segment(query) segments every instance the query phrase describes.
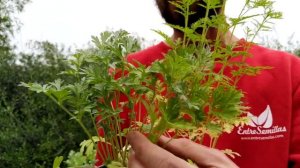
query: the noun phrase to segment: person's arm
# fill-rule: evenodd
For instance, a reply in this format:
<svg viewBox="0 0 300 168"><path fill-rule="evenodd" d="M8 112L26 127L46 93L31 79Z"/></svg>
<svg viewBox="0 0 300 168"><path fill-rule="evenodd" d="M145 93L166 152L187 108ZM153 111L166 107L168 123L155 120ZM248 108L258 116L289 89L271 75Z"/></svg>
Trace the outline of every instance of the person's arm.
<svg viewBox="0 0 300 168"><path fill-rule="evenodd" d="M165 148L160 147L150 142L145 136L138 132L132 132L127 135L127 138L132 147L133 151L130 156L128 164L129 168L167 168L171 167L176 168L189 168L194 167L184 160L189 159L199 166L203 168L215 167L220 168L237 168L238 166L233 163L225 154L220 151L216 149L209 148L205 146L195 143L187 139L174 139L169 142L169 138L163 137L160 138L159 143L164 145Z"/></svg>

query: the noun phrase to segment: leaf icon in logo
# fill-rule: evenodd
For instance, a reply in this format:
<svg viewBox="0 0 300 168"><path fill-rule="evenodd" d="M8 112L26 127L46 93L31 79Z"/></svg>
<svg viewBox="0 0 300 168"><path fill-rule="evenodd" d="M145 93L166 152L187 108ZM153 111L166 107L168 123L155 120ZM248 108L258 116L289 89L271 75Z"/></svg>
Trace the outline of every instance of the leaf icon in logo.
<svg viewBox="0 0 300 168"><path fill-rule="evenodd" d="M251 114L249 111L247 115L250 119L250 120L248 124L248 125L252 127L256 127L258 122L257 117L252 114Z"/></svg>
<svg viewBox="0 0 300 168"><path fill-rule="evenodd" d="M254 114L248 113L248 117L251 119L249 123L248 124L253 127L262 126L264 128L270 128L272 126L273 122L273 118L271 110L269 104L266 108L258 117L253 115Z"/></svg>

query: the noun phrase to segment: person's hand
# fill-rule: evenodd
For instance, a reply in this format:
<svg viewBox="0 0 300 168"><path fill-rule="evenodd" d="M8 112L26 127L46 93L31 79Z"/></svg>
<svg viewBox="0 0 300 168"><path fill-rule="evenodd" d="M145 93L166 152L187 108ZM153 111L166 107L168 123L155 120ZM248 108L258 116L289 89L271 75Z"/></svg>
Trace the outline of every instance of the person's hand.
<svg viewBox="0 0 300 168"><path fill-rule="evenodd" d="M187 139L176 139L169 141L169 138L162 136L159 140L159 144L164 144L165 149L161 147L152 143L142 134L138 132L132 132L128 133L127 138L132 147L133 150L130 155L128 163L128 168L189 168L194 167L183 159L189 159L193 161L198 166L202 168L237 168L238 166L231 161L225 154L220 151L216 149L209 148L205 146L195 143Z"/></svg>

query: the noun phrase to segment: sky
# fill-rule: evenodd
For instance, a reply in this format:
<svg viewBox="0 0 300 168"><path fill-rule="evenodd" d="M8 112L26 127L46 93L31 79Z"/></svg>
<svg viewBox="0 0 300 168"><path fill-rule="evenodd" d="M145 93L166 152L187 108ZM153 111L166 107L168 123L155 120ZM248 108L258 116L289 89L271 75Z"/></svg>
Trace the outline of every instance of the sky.
<svg viewBox="0 0 300 168"><path fill-rule="evenodd" d="M47 40L51 42L73 47L80 48L86 45L91 40L91 36L97 36L102 32L106 30L114 30L123 29L133 34L143 37L148 41L159 41L163 39L158 35L152 29L164 31L171 36L172 30L164 24L164 20L160 16L153 0L32 0L32 2L26 5L24 11L17 16L20 20L22 24L21 29L15 35L14 43L16 44L19 50L24 50L29 47L28 42L37 40L40 41ZM294 0L275 0L275 9L283 12L284 19L275 22L273 31L266 34L271 37L285 42L292 34L295 40L300 39L300 26L297 24L299 19L295 13L300 5L300 1ZM242 7L244 0L228 0L227 5L226 14L231 17L236 16ZM243 30L241 27L235 34L240 38L244 37Z"/></svg>

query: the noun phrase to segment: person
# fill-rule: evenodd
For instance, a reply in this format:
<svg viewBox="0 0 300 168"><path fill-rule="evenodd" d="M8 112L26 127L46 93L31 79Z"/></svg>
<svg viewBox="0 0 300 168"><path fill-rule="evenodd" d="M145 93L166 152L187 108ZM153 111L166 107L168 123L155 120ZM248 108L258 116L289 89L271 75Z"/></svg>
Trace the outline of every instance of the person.
<svg viewBox="0 0 300 168"><path fill-rule="evenodd" d="M229 149L240 154L240 157L235 157L232 161L238 166L244 168L284 168L289 167L296 168L300 167L300 70L300 59L294 55L281 51L274 50L239 39L233 36L229 31L222 35L222 41L225 45L229 45L237 43L241 46L250 46L248 51L252 56L246 59L246 63L252 66L268 66L273 68L271 69L262 71L258 76L243 76L236 86L245 93L244 102L250 108L248 115L251 120L247 125L237 127L229 134L222 134L219 138L215 148L222 150ZM164 41L138 52L128 55L127 61L133 64L137 62L146 66L150 66L154 61L163 59L165 54L172 49ZM167 0L155 0L161 14L167 23L171 24L184 26L183 18L176 11L176 7ZM189 26L195 21L204 16L203 9L194 8L195 14L191 15ZM183 38L183 33L175 28L172 37L174 41ZM216 31L212 31L207 33L207 38L213 40L216 36ZM149 160L156 160L155 156L150 154L156 151L156 148L150 148ZM216 12L223 12L219 8ZM198 0L197 2L202 2L202 0ZM141 141L142 145L145 142ZM201 155L201 150L198 154ZM124 113L127 113L125 109Z"/></svg>
<svg viewBox="0 0 300 168"><path fill-rule="evenodd" d="M196 143L184 138L171 140L171 142L169 138L162 136L159 140L160 145L165 145L164 149L152 143L142 134L138 132L130 132L127 136L128 141L131 145L133 151L129 157L128 166L130 168L155 168L153 167L162 168L170 168L168 167L177 168L190 168L194 166L182 159L190 159L198 166L202 168L208 168L212 167L223 168L237 168L237 165L232 162L225 154L220 151L216 149L212 149L202 145Z"/></svg>

